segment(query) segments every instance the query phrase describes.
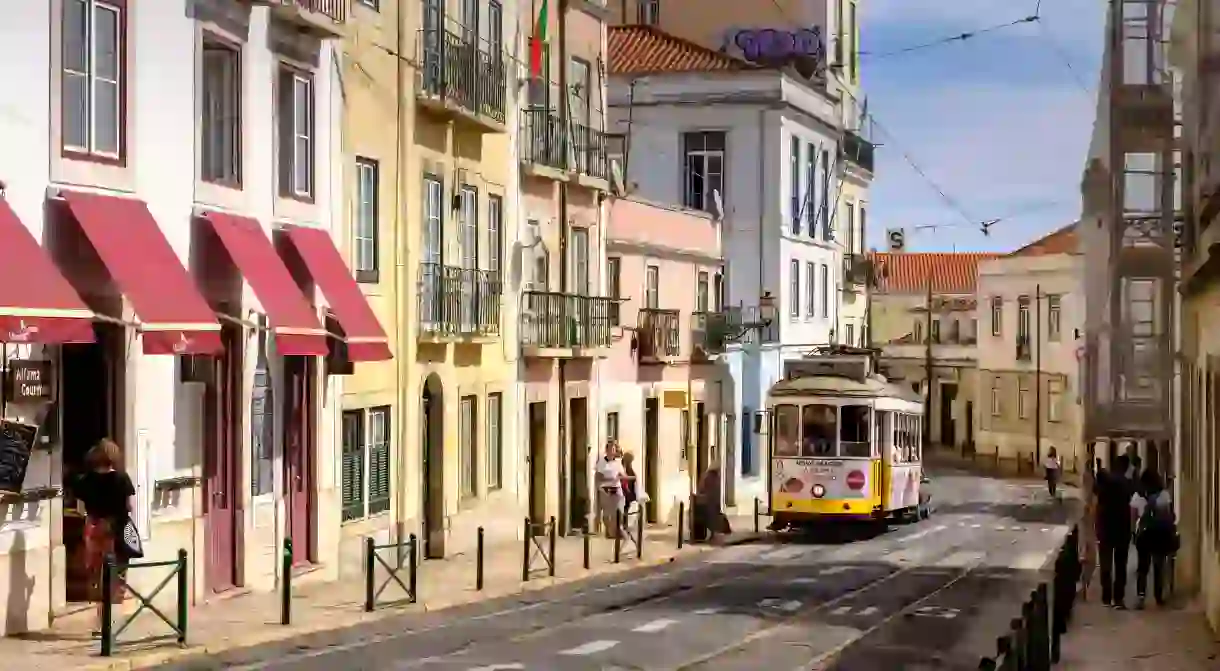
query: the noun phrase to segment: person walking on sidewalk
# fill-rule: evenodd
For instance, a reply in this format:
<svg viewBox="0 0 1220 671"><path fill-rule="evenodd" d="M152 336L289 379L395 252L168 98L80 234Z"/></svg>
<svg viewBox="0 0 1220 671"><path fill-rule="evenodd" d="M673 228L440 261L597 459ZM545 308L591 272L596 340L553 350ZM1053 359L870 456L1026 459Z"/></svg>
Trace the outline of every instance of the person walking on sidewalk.
<svg viewBox="0 0 1220 671"><path fill-rule="evenodd" d="M613 439L608 439L605 445L603 457L598 460L595 476L595 484L597 488L598 515L597 521L607 538L614 538L620 530L616 528L616 520L622 521L620 516L624 511L624 498L621 480L623 476L623 469L617 444Z"/></svg>
<svg viewBox="0 0 1220 671"><path fill-rule="evenodd" d="M1177 551L1177 530L1171 497L1158 473L1149 468L1141 476L1141 491L1134 493L1131 499L1132 517L1135 521L1135 545L1137 552L1137 572L1136 576L1137 608L1142 609L1146 599L1148 574L1152 572L1154 597L1158 605L1164 606L1164 573L1167 557Z"/></svg>
<svg viewBox="0 0 1220 671"><path fill-rule="evenodd" d="M1050 446L1047 455L1043 460L1044 474L1050 496L1057 499L1057 488L1061 472L1061 463L1056 450L1055 446Z"/></svg>
<svg viewBox="0 0 1220 671"><path fill-rule="evenodd" d="M1109 470L1103 474L1099 474L1095 487L1097 506L1095 517L1099 546L1099 562L1103 604L1125 610L1125 594L1129 552L1132 534L1132 519L1130 502L1136 488L1126 474L1129 467L1129 461L1127 455L1118 455Z"/></svg>

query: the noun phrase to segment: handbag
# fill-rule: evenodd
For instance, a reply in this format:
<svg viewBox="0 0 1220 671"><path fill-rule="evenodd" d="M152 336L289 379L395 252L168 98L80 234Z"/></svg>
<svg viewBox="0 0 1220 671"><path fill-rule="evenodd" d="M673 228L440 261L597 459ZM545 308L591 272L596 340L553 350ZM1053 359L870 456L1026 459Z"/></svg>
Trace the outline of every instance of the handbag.
<svg viewBox="0 0 1220 671"><path fill-rule="evenodd" d="M122 525L121 530L116 539L116 552L127 559L138 559L144 556L141 539L137 528L131 519L127 516Z"/></svg>

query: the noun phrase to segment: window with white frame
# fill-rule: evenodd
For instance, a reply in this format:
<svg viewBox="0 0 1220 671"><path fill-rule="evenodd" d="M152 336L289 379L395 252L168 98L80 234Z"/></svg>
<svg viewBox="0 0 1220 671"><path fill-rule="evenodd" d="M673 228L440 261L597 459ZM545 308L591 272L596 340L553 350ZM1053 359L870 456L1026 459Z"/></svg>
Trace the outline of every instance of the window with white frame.
<svg viewBox="0 0 1220 671"><path fill-rule="evenodd" d="M282 67L280 71L279 86L278 119L281 140L279 147L280 177L280 193L285 196L302 199L312 199L314 195L314 131L315 127L313 78L311 74L294 68Z"/></svg>
<svg viewBox="0 0 1220 671"><path fill-rule="evenodd" d="M997 337L1002 335L1003 317L1003 298L995 296L990 299L990 308L991 330L992 335Z"/></svg>
<svg viewBox="0 0 1220 671"><path fill-rule="evenodd" d="M461 11L460 16L462 35L464 41L468 44L474 44L478 41L480 21L480 6L482 3L478 0L462 0L460 5Z"/></svg>
<svg viewBox="0 0 1220 671"><path fill-rule="evenodd" d="M723 199L723 179L726 144L726 133L717 131L683 133L683 206L710 212L715 210L715 193L719 193Z"/></svg>
<svg viewBox="0 0 1220 671"><path fill-rule="evenodd" d="M572 288L577 295L586 296L591 295L591 281L589 265L589 255L590 249L589 232L587 228L579 227L573 227L571 231L570 243L571 247L571 267Z"/></svg>
<svg viewBox="0 0 1220 671"><path fill-rule="evenodd" d="M122 99L124 89L126 0L63 0L62 29L62 145L65 153L122 161L125 148L125 105Z"/></svg>
<svg viewBox="0 0 1220 671"><path fill-rule="evenodd" d="M696 312L705 313L709 311L710 295L709 274L705 271L698 271L697 276L696 307Z"/></svg>
<svg viewBox="0 0 1220 671"><path fill-rule="evenodd" d="M474 186L464 185L460 189L460 207L461 255L462 269L477 269L479 261L478 256L479 232L478 223L478 191Z"/></svg>
<svg viewBox="0 0 1220 671"><path fill-rule="evenodd" d="M342 412L341 508L342 521L353 521L390 510L390 408L385 406L366 409L350 410Z"/></svg>
<svg viewBox="0 0 1220 671"><path fill-rule="evenodd" d="M497 490L503 488L503 402L501 393L490 393L487 398L487 415L486 419L487 441L487 486L489 490Z"/></svg>
<svg viewBox="0 0 1220 671"><path fill-rule="evenodd" d="M822 312L821 316L824 318L829 317L830 305L831 302L830 297L830 278L828 265L823 263L821 266L821 278L822 300L821 302Z"/></svg>
<svg viewBox="0 0 1220 671"><path fill-rule="evenodd" d="M999 418L1003 414L1001 381L999 376L992 376L990 395L991 395L991 414Z"/></svg>
<svg viewBox="0 0 1220 671"><path fill-rule="evenodd" d="M848 254L856 254L856 249L855 210L856 206L854 202L848 201L844 210L846 234L845 251Z"/></svg>
<svg viewBox="0 0 1220 671"><path fill-rule="evenodd" d="M379 205L379 163L372 159L357 156L356 163L356 213L354 231L354 272L356 281L374 283L379 280L378 227Z"/></svg>
<svg viewBox="0 0 1220 671"><path fill-rule="evenodd" d="M638 9L638 23L645 25L650 25L654 26L658 24L660 20L660 0L639 0Z"/></svg>
<svg viewBox="0 0 1220 671"><path fill-rule="evenodd" d="M200 96L201 100L200 139L200 178L205 181L240 189L242 181L242 89L241 51L237 46L205 35L202 47Z"/></svg>
<svg viewBox="0 0 1220 671"><path fill-rule="evenodd" d="M435 177L429 175L424 177L424 193L423 262L427 264L440 265L443 261L443 183Z"/></svg>
<svg viewBox="0 0 1220 671"><path fill-rule="evenodd" d="M817 149L813 143L808 143L806 149L806 160L805 177L806 181L805 190L804 216L808 233L812 238L817 236L816 216L819 209L819 203L817 193L818 176L817 161Z"/></svg>
<svg viewBox="0 0 1220 671"><path fill-rule="evenodd" d="M854 324L848 322L845 326L845 334L846 344L850 346L863 346L863 343L856 343Z"/></svg>
<svg viewBox="0 0 1220 671"><path fill-rule="evenodd" d="M648 265L646 269L645 309L658 309L659 305L659 267L655 265Z"/></svg>
<svg viewBox="0 0 1220 671"><path fill-rule="evenodd" d="M477 494L477 396L463 396L460 400L459 426L460 464L460 493L463 498L474 498Z"/></svg>
<svg viewBox="0 0 1220 671"><path fill-rule="evenodd" d="M1052 377L1047 380L1047 398L1048 402L1047 413L1047 420L1050 422L1058 422L1062 421L1064 393L1064 380Z"/></svg>
<svg viewBox="0 0 1220 671"><path fill-rule="evenodd" d="M794 135L791 139L790 158L790 230L793 235L799 235L802 229L802 200L801 161L801 139Z"/></svg>
<svg viewBox="0 0 1220 671"><path fill-rule="evenodd" d="M607 296L613 299L617 299L622 298L621 275L621 257L607 257ZM618 326L621 322L620 301L611 301L609 308L611 325Z"/></svg>
<svg viewBox="0 0 1220 671"><path fill-rule="evenodd" d="M1026 378L1021 378L1018 383L1018 415L1019 419L1025 419L1029 418L1031 405L1030 392L1030 383Z"/></svg>
<svg viewBox="0 0 1220 671"><path fill-rule="evenodd" d="M805 308L807 317L811 318L816 315L817 291L816 286L816 264L808 261L805 265L806 287L805 298L806 306Z"/></svg>
<svg viewBox="0 0 1220 671"><path fill-rule="evenodd" d="M1047 295L1047 341L1059 341L1061 337L1061 297L1058 295Z"/></svg>
<svg viewBox="0 0 1220 671"><path fill-rule="evenodd" d="M790 316L794 319L799 317L800 313L800 262L796 259L790 260L789 279L789 288Z"/></svg>
<svg viewBox="0 0 1220 671"><path fill-rule="evenodd" d="M618 412L607 412L606 417L606 439L616 441L619 439L620 435L619 431L620 421Z"/></svg>
<svg viewBox="0 0 1220 671"><path fill-rule="evenodd" d="M503 278L503 256L504 250L502 233L503 201L500 195L488 195L487 224L487 269L491 272L493 280L500 282Z"/></svg>

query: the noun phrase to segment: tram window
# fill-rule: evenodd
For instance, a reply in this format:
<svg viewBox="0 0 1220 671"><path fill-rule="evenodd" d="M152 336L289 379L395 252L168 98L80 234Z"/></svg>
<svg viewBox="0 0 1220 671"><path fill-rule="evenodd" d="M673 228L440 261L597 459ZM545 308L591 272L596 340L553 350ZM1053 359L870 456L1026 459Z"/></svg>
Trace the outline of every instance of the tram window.
<svg viewBox="0 0 1220 671"><path fill-rule="evenodd" d="M780 405L775 407L774 412L775 417L774 456L779 457L795 457L800 456L799 411L796 405Z"/></svg>
<svg viewBox="0 0 1220 671"><path fill-rule="evenodd" d="M836 457L837 424L838 426L837 406L812 404L803 406L802 413L802 435L801 456L810 457Z"/></svg>
<svg viewBox="0 0 1220 671"><path fill-rule="evenodd" d="M840 457L860 457L867 458L871 456L870 430L870 410L869 406L849 405L841 406L840 439Z"/></svg>

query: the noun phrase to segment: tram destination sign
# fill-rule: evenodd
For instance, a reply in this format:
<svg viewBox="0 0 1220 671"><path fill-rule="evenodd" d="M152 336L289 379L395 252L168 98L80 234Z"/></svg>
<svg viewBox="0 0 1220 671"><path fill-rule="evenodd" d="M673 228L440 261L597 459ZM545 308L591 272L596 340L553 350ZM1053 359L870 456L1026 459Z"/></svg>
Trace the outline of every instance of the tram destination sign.
<svg viewBox="0 0 1220 671"><path fill-rule="evenodd" d="M17 360L8 362L4 377L5 393L6 400L16 403L44 401L52 400L53 394L51 379L51 367L49 362L43 361L29 361Z"/></svg>

